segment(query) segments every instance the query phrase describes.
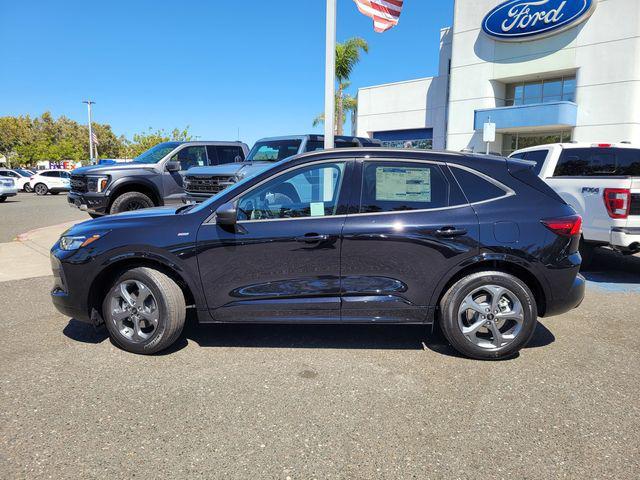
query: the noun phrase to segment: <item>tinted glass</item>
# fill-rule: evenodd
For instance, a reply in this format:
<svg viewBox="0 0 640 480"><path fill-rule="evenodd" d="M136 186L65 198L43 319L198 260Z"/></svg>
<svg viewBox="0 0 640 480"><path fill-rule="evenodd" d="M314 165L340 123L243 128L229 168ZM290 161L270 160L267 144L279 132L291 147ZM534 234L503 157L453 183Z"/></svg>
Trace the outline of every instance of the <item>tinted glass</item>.
<svg viewBox="0 0 640 480"><path fill-rule="evenodd" d="M274 140L272 141L259 142L254 145L247 157L248 161L271 161L276 162L297 154L302 142L301 140Z"/></svg>
<svg viewBox="0 0 640 480"><path fill-rule="evenodd" d="M306 142L306 151L309 152L321 150L325 149L324 148L324 141L320 141L310 140Z"/></svg>
<svg viewBox="0 0 640 480"><path fill-rule="evenodd" d="M539 175L546 159L549 150L537 150L535 151L530 151L525 153L524 159L526 160L535 162L537 164L534 168L534 172Z"/></svg>
<svg viewBox="0 0 640 480"><path fill-rule="evenodd" d="M23 176L27 176L28 177L33 175L33 173L24 169L16 169L17 172Z"/></svg>
<svg viewBox="0 0 640 480"><path fill-rule="evenodd" d="M58 172L55 172L51 171L49 172L44 172L40 175L47 177L59 177Z"/></svg>
<svg viewBox="0 0 640 480"><path fill-rule="evenodd" d="M63 178L70 178L70 177L69 173L65 171L61 171L60 173L59 171L59 176Z"/></svg>
<svg viewBox="0 0 640 480"><path fill-rule="evenodd" d="M360 213L370 213L429 209L445 207L449 205L449 185L438 165L423 164L415 162L366 162L364 165L361 203L360 208Z"/></svg>
<svg viewBox="0 0 640 480"><path fill-rule="evenodd" d="M0 171L0 176L7 177L9 176L7 171Z"/></svg>
<svg viewBox="0 0 640 480"><path fill-rule="evenodd" d="M217 151L217 158L218 164L224 164L231 163L244 160L244 154L243 150L239 147L235 146L216 146L215 148Z"/></svg>
<svg viewBox="0 0 640 480"><path fill-rule="evenodd" d="M578 148L574 149L565 149L562 153L553 176L635 176L640 175L640 150L636 149L592 148Z"/></svg>
<svg viewBox="0 0 640 480"><path fill-rule="evenodd" d="M460 185L470 203L472 203L489 200L502 197L507 193L504 190L500 188L476 174L460 168L450 168Z"/></svg>
<svg viewBox="0 0 640 480"><path fill-rule="evenodd" d="M165 142L159 144L144 152L140 155L132 160L133 162L140 163L157 163L174 149L180 145L180 142Z"/></svg>
<svg viewBox="0 0 640 480"><path fill-rule="evenodd" d="M192 167L205 166L207 165L207 158L205 148L204 146L191 146L183 149L176 153L171 159L173 161L178 161L181 166L180 170L185 171Z"/></svg>
<svg viewBox="0 0 640 480"><path fill-rule="evenodd" d="M238 202L238 220L263 220L289 218L318 217L335 215L338 204L338 198L344 174L346 164L342 162L307 166L279 176L244 195Z"/></svg>

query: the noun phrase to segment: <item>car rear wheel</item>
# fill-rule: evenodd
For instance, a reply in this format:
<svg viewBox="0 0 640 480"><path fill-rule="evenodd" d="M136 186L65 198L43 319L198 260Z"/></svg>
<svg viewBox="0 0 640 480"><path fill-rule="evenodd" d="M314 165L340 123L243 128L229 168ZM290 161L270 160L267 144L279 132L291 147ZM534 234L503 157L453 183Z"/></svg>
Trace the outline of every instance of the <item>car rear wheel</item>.
<svg viewBox="0 0 640 480"><path fill-rule="evenodd" d="M138 192L127 192L117 197L111 206L110 213L112 214L141 209L146 208L150 208L154 206L153 201L145 194Z"/></svg>
<svg viewBox="0 0 640 480"><path fill-rule="evenodd" d="M139 354L152 354L165 349L175 342L183 329L186 313L185 299L182 290L170 277L155 269L142 267L129 270L117 279L103 301L103 316L106 326L113 341L124 350Z"/></svg>
<svg viewBox="0 0 640 480"><path fill-rule="evenodd" d="M46 195L48 192L48 188L45 184L41 183L39 183L34 186L34 190L37 195L42 196Z"/></svg>
<svg viewBox="0 0 640 480"><path fill-rule="evenodd" d="M0 203L4 202L5 200L6 202L7 197L5 196L0 196Z"/></svg>
<svg viewBox="0 0 640 480"><path fill-rule="evenodd" d="M454 348L463 354L472 358L489 360L507 358L516 354L531 339L537 324L537 309L535 299L527 285L515 276L503 272L487 271L468 275L452 285L443 297L440 304L441 312L440 322L444 335Z"/></svg>
<svg viewBox="0 0 640 480"><path fill-rule="evenodd" d="M31 187L28 183L25 183L23 187L23 191L27 193L29 193L33 191L33 189Z"/></svg>

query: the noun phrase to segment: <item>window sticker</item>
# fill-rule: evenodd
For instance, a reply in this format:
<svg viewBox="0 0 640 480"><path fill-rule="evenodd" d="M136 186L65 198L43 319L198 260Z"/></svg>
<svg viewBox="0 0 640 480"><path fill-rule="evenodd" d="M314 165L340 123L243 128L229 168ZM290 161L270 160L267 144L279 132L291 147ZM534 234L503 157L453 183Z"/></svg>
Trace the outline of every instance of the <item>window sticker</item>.
<svg viewBox="0 0 640 480"><path fill-rule="evenodd" d="M429 168L382 167L376 167L376 200L380 201L431 202L431 172Z"/></svg>
<svg viewBox="0 0 640 480"><path fill-rule="evenodd" d="M325 216L325 209L324 202L315 202L310 204L310 214L312 217Z"/></svg>

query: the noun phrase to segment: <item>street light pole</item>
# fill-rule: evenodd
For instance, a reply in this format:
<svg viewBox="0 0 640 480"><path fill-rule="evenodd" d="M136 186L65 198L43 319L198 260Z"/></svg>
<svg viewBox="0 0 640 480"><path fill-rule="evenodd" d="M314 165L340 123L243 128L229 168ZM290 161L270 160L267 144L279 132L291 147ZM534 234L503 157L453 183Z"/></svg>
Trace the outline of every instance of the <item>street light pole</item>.
<svg viewBox="0 0 640 480"><path fill-rule="evenodd" d="M327 0L326 15L326 54L325 77L325 113L324 124L325 128L324 141L324 145L325 149L334 148L335 114L335 60L336 38L336 22L337 0Z"/></svg>
<svg viewBox="0 0 640 480"><path fill-rule="evenodd" d="M92 105L96 103L96 102L90 100L86 100L82 102L86 104L88 108L88 112L89 142L89 146L90 160L93 165L94 162L93 147L93 143L92 120Z"/></svg>

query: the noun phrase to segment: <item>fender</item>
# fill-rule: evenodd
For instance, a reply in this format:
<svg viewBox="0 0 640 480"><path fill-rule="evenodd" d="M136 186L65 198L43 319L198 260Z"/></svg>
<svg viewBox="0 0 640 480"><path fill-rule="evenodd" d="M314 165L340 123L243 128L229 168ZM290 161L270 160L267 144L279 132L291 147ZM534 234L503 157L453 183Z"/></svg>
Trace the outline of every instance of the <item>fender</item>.
<svg viewBox="0 0 640 480"><path fill-rule="evenodd" d="M157 185L149 179L143 176L126 176L115 180L105 191L104 194L110 198L110 204L114 194L123 187L133 184L140 184L153 191L156 198L151 200L158 200L160 206L164 205L164 199Z"/></svg>
<svg viewBox="0 0 640 480"><path fill-rule="evenodd" d="M474 265L495 261L512 264L525 269L539 282L543 289L545 297L549 300L553 298L550 287L547 280L544 276L538 274L537 270L533 264L520 257L504 253L481 253L481 254L465 260L449 271L448 275L442 278L438 284L431 297L429 305L437 307L437 302L447 283L461 271Z"/></svg>

